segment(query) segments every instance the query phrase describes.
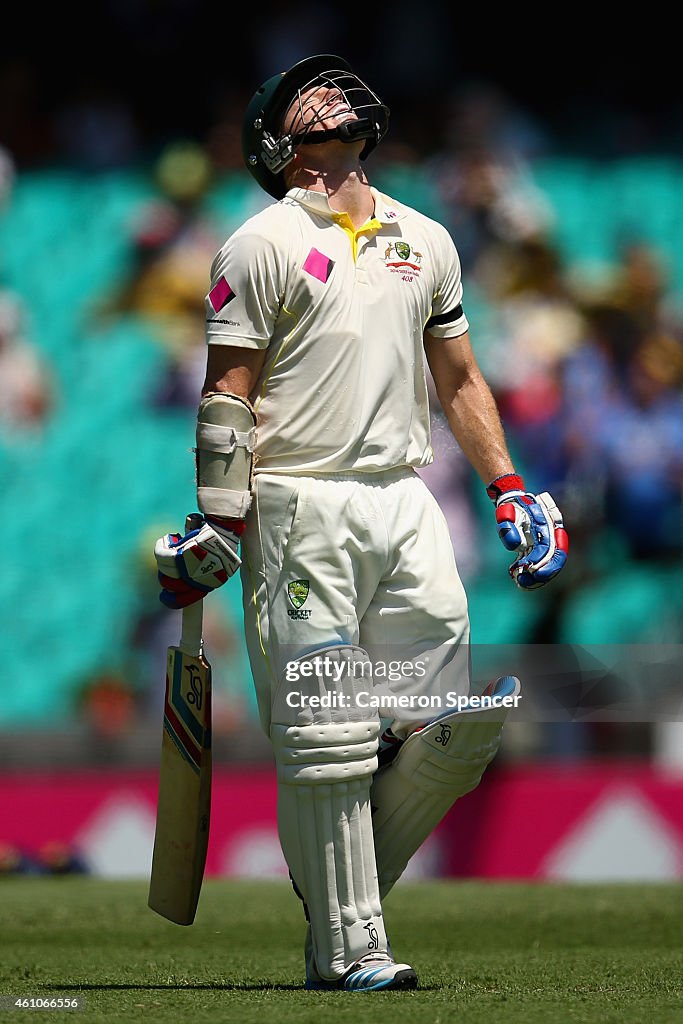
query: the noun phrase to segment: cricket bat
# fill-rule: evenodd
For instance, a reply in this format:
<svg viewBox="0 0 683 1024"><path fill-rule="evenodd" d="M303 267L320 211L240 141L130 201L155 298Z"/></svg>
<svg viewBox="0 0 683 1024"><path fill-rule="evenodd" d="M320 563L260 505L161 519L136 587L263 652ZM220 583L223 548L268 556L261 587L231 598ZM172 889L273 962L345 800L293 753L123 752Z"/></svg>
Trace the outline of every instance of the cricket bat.
<svg viewBox="0 0 683 1024"><path fill-rule="evenodd" d="M148 902L150 908L167 919L181 925L191 925L194 920L203 878L208 844L211 794L211 668L203 653L202 628L202 600L183 609L180 644L168 648L165 699L156 827ZM186 532L194 528L202 517L194 514L186 518Z"/></svg>

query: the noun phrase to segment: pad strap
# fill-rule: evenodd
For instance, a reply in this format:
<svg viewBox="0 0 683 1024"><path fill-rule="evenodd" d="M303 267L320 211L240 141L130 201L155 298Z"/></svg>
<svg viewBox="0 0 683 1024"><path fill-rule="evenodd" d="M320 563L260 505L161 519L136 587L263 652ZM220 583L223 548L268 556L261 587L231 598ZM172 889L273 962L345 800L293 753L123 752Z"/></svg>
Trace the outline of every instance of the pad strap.
<svg viewBox="0 0 683 1024"><path fill-rule="evenodd" d="M248 452L253 453L256 442L256 427L252 428L248 431L238 431L231 427L226 427L218 425L198 422L197 427L197 450L209 451L230 454L238 447L245 448Z"/></svg>

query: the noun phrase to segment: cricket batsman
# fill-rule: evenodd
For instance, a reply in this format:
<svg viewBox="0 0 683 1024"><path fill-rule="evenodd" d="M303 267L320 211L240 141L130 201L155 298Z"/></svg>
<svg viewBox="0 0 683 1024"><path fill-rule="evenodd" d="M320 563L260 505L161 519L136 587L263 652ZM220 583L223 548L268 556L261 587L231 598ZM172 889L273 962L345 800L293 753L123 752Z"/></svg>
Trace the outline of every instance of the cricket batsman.
<svg viewBox="0 0 683 1024"><path fill-rule="evenodd" d="M383 690L370 652L381 650L421 655L424 671L393 685L396 693L470 692L468 609L443 513L415 470L432 461L425 359L454 435L494 503L498 535L514 559L509 571L518 587L532 590L549 582L566 564L567 537L559 510L548 493L531 495L511 462L497 408L472 352L456 247L444 227L371 187L363 163L387 132L390 110L341 57L317 54L264 82L249 102L242 127L245 167L275 202L236 230L214 259L206 302L207 374L196 422L197 497L204 524L186 535L168 534L155 545L164 603L175 609L203 599L241 568L246 636L262 725L273 745L278 780L278 822L282 849L308 921L305 954L307 988L358 991L416 988L414 968L395 959L385 931L381 901L455 800L475 787L499 745L504 712L385 710L367 697ZM519 681L509 675L489 685L492 695L518 694Z"/></svg>

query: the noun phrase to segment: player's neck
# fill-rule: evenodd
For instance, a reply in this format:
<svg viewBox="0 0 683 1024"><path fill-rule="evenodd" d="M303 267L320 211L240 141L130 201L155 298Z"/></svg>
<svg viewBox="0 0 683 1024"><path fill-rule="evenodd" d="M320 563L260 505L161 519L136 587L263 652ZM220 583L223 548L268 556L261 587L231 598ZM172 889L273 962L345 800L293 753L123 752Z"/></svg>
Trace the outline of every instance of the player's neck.
<svg viewBox="0 0 683 1024"><path fill-rule="evenodd" d="M328 179L324 183L331 209L341 213L346 212L357 230L374 215L374 199L367 179L364 174L360 180L355 174L348 176L337 183Z"/></svg>
<svg viewBox="0 0 683 1024"><path fill-rule="evenodd" d="M338 212L346 212L357 229L367 222L374 214L374 200L367 177L358 160L352 161L342 159L338 161L330 160L319 166L307 167L302 163L296 170L289 183L290 187L299 187L323 193L327 195L330 208Z"/></svg>

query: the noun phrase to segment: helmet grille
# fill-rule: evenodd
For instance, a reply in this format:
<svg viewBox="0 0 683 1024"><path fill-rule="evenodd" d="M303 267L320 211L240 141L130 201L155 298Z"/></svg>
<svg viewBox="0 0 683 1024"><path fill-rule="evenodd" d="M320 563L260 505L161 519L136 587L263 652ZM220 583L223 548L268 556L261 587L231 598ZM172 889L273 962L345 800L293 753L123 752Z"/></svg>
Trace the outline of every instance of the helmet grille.
<svg viewBox="0 0 683 1024"><path fill-rule="evenodd" d="M283 125L289 122L288 128L296 145L308 142L311 134L326 130L323 123L340 103L348 108L349 116L346 121L367 121L378 142L386 131L389 111L374 91L361 79L351 71L333 69L318 74L299 87L283 116ZM318 103L310 102L311 94L323 89L328 90L328 94L320 97ZM361 138L365 135L355 134Z"/></svg>

